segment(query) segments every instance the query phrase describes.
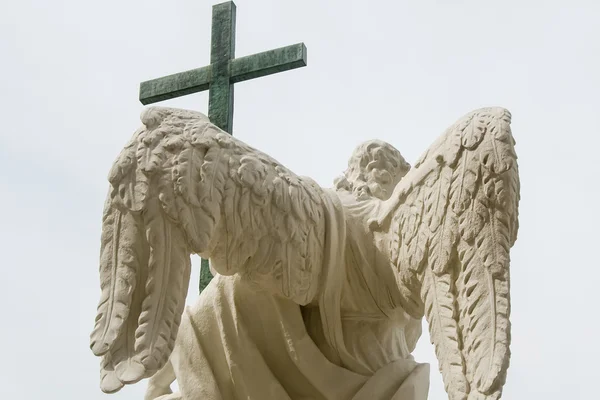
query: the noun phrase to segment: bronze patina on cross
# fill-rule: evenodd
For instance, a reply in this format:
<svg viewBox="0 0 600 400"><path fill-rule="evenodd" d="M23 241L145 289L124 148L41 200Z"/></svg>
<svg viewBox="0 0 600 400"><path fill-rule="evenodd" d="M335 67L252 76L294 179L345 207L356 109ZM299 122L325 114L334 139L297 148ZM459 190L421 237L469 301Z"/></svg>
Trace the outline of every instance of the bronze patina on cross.
<svg viewBox="0 0 600 400"><path fill-rule="evenodd" d="M304 44L300 43L235 59L235 31L236 7L233 2L226 2L212 6L211 46L210 65L143 82L140 85L140 101L145 105L202 91L209 90L209 101L208 114L210 121L226 132L232 134L234 102L234 84L239 82L305 66L307 65L307 50ZM200 285L200 292L206 287L212 278L208 261L203 259L201 264Z"/></svg>

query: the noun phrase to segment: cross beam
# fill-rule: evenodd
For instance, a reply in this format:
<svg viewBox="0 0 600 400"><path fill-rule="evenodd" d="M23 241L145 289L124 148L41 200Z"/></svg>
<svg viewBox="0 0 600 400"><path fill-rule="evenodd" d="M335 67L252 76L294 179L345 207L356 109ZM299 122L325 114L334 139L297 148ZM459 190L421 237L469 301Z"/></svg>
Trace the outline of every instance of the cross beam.
<svg viewBox="0 0 600 400"><path fill-rule="evenodd" d="M211 45L211 65L186 71L147 81L141 83L139 99L144 105L203 91L209 90L209 120L228 133L232 133L233 111L233 84L244 81L305 66L307 65L307 50L304 44L300 43L235 59L235 30L236 6L232 1L213 6Z"/></svg>
<svg viewBox="0 0 600 400"><path fill-rule="evenodd" d="M225 82L213 82L214 72L213 65L198 68L143 82L140 86L140 101L145 105L208 90L210 94L224 90L229 90L236 83L300 67L306 66L307 49L303 43L288 46L236 59L232 59L230 63L231 67L220 80ZM231 104L231 114L233 114L233 105ZM222 86L217 89L218 84ZM211 108L209 99L209 110Z"/></svg>
<svg viewBox="0 0 600 400"><path fill-rule="evenodd" d="M235 33L236 7L233 1L213 5L212 16L210 65L143 82L140 84L139 99L145 105L194 93L209 90L208 116L211 122L226 132L233 134L234 84L243 81L302 67L307 65L307 50L304 44L300 43L235 59ZM203 259L201 263L200 281L199 285L200 293L206 287L212 278L207 260Z"/></svg>

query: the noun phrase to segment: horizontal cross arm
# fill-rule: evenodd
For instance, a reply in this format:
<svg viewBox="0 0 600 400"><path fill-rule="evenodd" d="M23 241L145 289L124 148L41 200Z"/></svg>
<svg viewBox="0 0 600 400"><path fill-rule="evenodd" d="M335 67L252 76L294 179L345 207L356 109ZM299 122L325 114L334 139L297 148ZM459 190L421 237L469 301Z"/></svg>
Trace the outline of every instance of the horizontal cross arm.
<svg viewBox="0 0 600 400"><path fill-rule="evenodd" d="M229 70L230 82L235 83L268 75L305 66L307 65L307 49L303 43L296 44L236 59L230 61ZM142 104L146 105L202 91L209 90L212 74L212 65L142 82L140 86L139 99Z"/></svg>
<svg viewBox="0 0 600 400"><path fill-rule="evenodd" d="M182 72L151 80L145 81L140 84L139 101L145 105L186 95L202 91L209 89L212 67L208 66Z"/></svg>
<svg viewBox="0 0 600 400"><path fill-rule="evenodd" d="M307 49L303 42L296 44L252 55L231 60L230 69L230 82L235 83L264 76L297 68L307 66Z"/></svg>

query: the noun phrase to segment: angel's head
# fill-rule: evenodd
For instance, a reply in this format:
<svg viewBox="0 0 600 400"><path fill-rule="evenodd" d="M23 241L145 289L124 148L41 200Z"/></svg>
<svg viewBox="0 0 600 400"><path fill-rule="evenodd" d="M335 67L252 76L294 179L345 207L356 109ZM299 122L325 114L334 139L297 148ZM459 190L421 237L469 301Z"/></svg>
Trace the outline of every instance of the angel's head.
<svg viewBox="0 0 600 400"><path fill-rule="evenodd" d="M348 167L341 177L337 178L334 183L337 190L346 190L352 192L358 201L374 197L385 200L390 197L395 187L410 169L410 165L404 159L399 151L391 145L380 140L372 140L360 144L354 151L348 163Z"/></svg>

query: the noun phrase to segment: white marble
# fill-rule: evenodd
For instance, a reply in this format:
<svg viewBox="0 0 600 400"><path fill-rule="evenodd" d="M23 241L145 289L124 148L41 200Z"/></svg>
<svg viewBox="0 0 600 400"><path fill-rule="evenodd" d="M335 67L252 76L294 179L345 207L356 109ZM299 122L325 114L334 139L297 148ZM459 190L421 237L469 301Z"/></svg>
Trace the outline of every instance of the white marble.
<svg viewBox="0 0 600 400"><path fill-rule="evenodd" d="M359 145L333 189L323 189L309 178L299 177L268 156L219 130L202 114L190 111L153 107L142 113L142 126L116 160L109 175L110 189L104 210L100 270L102 295L91 340L92 351L101 358L101 389L108 393L150 377L146 399L228 399L425 400L429 385L429 365L416 363L411 354L421 333L421 318L426 317L450 400L499 399L506 378L510 342L509 251L516 239L518 223L519 179L508 110L487 107L468 114L449 128L411 168L394 146L375 140ZM192 253L207 257L218 274L192 307L184 309ZM172 394L170 386L176 379L180 391Z"/></svg>

